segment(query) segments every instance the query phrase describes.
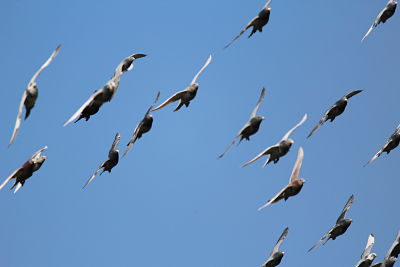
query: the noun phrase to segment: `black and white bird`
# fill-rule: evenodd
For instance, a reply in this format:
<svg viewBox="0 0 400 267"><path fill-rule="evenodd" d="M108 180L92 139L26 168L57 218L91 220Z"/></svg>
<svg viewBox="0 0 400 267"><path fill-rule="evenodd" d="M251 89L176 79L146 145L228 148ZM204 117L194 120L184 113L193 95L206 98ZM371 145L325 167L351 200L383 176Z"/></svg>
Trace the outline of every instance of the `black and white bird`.
<svg viewBox="0 0 400 267"><path fill-rule="evenodd" d="M267 148L251 160L243 165L242 167L248 166L249 165L264 156L268 156L267 160L266 161L263 166L264 168L268 163L272 162L277 163L281 157L287 154L294 143L294 140L289 138L289 137L293 132L295 130L305 122L307 118L307 114L305 114L300 122L287 132L283 137L280 142L273 146Z"/></svg>
<svg viewBox="0 0 400 267"><path fill-rule="evenodd" d="M45 68L49 66L49 65L57 55L62 45L58 45L51 55L47 60L39 69L34 75L31 79L27 86L27 87L24 91L19 107L17 116L15 124L11 138L9 142L9 147L13 143L19 131L21 123L22 113L23 107L25 107L25 115L24 120L26 120L29 116L33 107L35 106L36 101L38 97L38 89L37 85L36 80L40 74Z"/></svg>
<svg viewBox="0 0 400 267"><path fill-rule="evenodd" d="M263 88L261 92L261 94L255 107L252 112L251 116L250 117L246 123L238 133L230 144L224 152L217 158L222 158L231 148L239 137L240 137L240 139L238 145L243 139L250 140L250 136L254 135L259 129L261 122L265 119L263 116L259 116L258 117L257 112L263 99L265 95L265 88Z"/></svg>
<svg viewBox="0 0 400 267"><path fill-rule="evenodd" d="M361 256L361 258L359 262L354 266L357 267L370 267L375 258L376 258L377 254L373 253L371 253L372 248L374 244L375 239L373 234L370 234L368 238L367 244Z"/></svg>
<svg viewBox="0 0 400 267"><path fill-rule="evenodd" d="M283 199L286 201L288 198L296 195L300 192L305 182L306 182L305 179L299 178L299 175L303 160L304 154L302 147L300 147L298 153L297 159L296 161L289 180L289 184L287 185L269 201L258 209L259 210L263 209L273 203L275 203Z"/></svg>
<svg viewBox="0 0 400 267"><path fill-rule="evenodd" d="M347 202L346 203L343 210L342 211L335 224L316 244L311 247L308 251L310 251L321 244L323 242L325 243L324 244L330 239L334 240L339 236L345 233L351 224L353 219L349 218L345 218L347 212L354 201L354 195L351 195Z"/></svg>
<svg viewBox="0 0 400 267"><path fill-rule="evenodd" d="M332 122L336 117L340 115L344 112L347 105L348 99L349 99L355 95L363 91L364 90L356 90L351 92L344 96L339 100L331 107L327 110L322 118L313 129L309 134L307 137L308 138L324 123L329 120Z"/></svg>
<svg viewBox="0 0 400 267"><path fill-rule="evenodd" d="M152 127L153 121L153 117L151 113L150 115L151 110L155 104L158 100L160 95L159 91L153 103L148 109L144 117L141 122L137 125L134 131L133 136L127 145L127 148L123 155L124 156L130 151L134 144L136 140L141 138L143 134L149 132Z"/></svg>
<svg viewBox="0 0 400 267"><path fill-rule="evenodd" d="M393 267L398 258L398 256L400 253L400 232L398 232L398 233L395 240L388 251L384 259L384 261L376 264L372 265L372 267Z"/></svg>
<svg viewBox="0 0 400 267"><path fill-rule="evenodd" d="M174 110L174 112L177 111L184 105L188 107L190 103L190 101L194 99L197 93L198 87L199 89L199 84L197 83L196 82L199 76L210 63L212 59L212 56L210 55L206 62L197 74L196 74L191 83L186 89L176 93L160 105L157 107L151 110L151 111L155 111L160 109L170 104L179 100L180 101L178 105Z"/></svg>
<svg viewBox="0 0 400 267"><path fill-rule="evenodd" d="M115 136L113 143L110 150L109 151L108 155L108 159L102 163L89 179L87 181L83 187L84 188L93 180L101 169L103 169L100 174L101 176L103 172L107 171L111 173L112 168L116 166L118 164L119 160L119 151L117 147L120 141L120 135L118 132Z"/></svg>
<svg viewBox="0 0 400 267"><path fill-rule="evenodd" d="M372 162L377 158L384 152L385 152L388 154L399 145L400 141L400 125L398 125L395 131L387 141L383 147L363 166L365 166Z"/></svg>
<svg viewBox="0 0 400 267"><path fill-rule="evenodd" d="M362 39L362 41L369 36L373 29L377 27L380 23L385 23L389 18L393 16L396 10L397 4L398 2L393 0L389 0L389 1L384 9L381 11L372 25Z"/></svg>
<svg viewBox="0 0 400 267"><path fill-rule="evenodd" d="M273 267L278 266L281 262L281 261L284 256L285 252L279 250L282 243L288 234L289 229L290 228L286 227L279 238L272 251L270 254L270 255L266 262L263 263L261 267Z"/></svg>
<svg viewBox="0 0 400 267"><path fill-rule="evenodd" d="M272 0L268 0L264 7L263 8L256 17L252 19L242 31L228 44L223 48L225 48L229 47L232 43L238 39L242 34L250 28L253 27L251 32L248 38L250 38L253 34L257 32L257 31L262 32L263 28L269 21L271 9L270 6Z"/></svg>
<svg viewBox="0 0 400 267"><path fill-rule="evenodd" d="M36 152L19 168L14 171L0 186L0 191L11 179L15 179L15 182L11 189L15 188L14 193L15 193L25 184L26 180L30 178L35 171L39 170L46 159L46 156L42 156L41 153L48 148L47 147L46 145L45 147Z"/></svg>

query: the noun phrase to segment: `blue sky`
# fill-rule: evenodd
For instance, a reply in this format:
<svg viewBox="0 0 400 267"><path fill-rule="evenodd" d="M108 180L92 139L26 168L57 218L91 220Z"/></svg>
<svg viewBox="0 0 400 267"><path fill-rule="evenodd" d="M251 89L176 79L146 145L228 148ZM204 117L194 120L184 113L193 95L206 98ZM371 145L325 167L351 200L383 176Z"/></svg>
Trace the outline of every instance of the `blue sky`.
<svg viewBox="0 0 400 267"><path fill-rule="evenodd" d="M270 22L262 32L247 40L248 32L226 50L221 49L262 9L263 1L80 1L17 1L2 2L0 19L2 91L0 149L3 156L0 173L4 179L38 149L48 144L47 161L15 196L6 188L0 191L2 267L39 266L149 266L191 267L258 266L264 262L284 228L290 227L289 234L281 248L287 252L280 266L351 266L357 263L370 233L376 236L374 251L382 259L399 229L398 190L400 183L397 172L399 150L383 155L366 168L362 167L381 147L400 122L397 111L399 95L398 55L400 18L396 13L385 25L381 25L361 44L361 39L387 1L273 1ZM163 100L188 85L210 53L214 60L199 78L200 89L189 107L174 113L171 106L155 112L153 128L136 143L132 150L111 172L96 178L83 192L81 187L107 155L116 132L121 133L120 151L124 151L134 129L159 91ZM133 53L145 53L149 56L136 61L134 69L123 76L116 97L88 121L61 126L89 96L107 82L120 60ZM59 43L62 47L57 57L38 79L39 99L29 119L23 123L15 143L7 149L22 93L29 80ZM292 136L295 142L287 156L263 169L261 161L243 169L239 167L265 148L276 143L306 112L310 118ZM304 148L304 161L300 175L308 181L299 195L258 212L257 208L287 184L300 145ZM258 114L267 117L252 140L232 149L223 159L217 159L250 115L263 86L267 92ZM355 201L348 214L354 221L346 234L310 253L306 252L334 223L349 196L354 193ZM366 90L350 100L346 112L332 123L326 123L309 139L304 138L327 109L342 96L355 89Z"/></svg>

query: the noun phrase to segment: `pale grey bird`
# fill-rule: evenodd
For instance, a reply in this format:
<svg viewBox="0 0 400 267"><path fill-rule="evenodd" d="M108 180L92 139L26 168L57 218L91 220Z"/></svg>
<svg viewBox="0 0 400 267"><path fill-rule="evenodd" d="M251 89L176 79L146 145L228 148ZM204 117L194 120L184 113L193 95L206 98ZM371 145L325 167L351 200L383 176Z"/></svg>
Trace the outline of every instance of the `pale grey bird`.
<svg viewBox="0 0 400 267"><path fill-rule="evenodd" d="M288 234L289 229L290 228L286 227L279 238L272 251L270 254L270 255L266 262L263 263L261 267L274 267L279 265L285 253L285 252L279 250L282 243Z"/></svg>
<svg viewBox="0 0 400 267"><path fill-rule="evenodd" d="M39 170L42 165L46 159L46 156L41 156L42 152L47 149L47 145L45 147L36 152L19 168L14 171L0 186L0 191L11 179L15 178L15 182L11 189L15 188L14 193L14 194L24 185L26 180L30 178L35 171Z"/></svg>
<svg viewBox="0 0 400 267"><path fill-rule="evenodd" d="M27 86L27 87L24 91L19 107L17 116L15 124L11 138L9 142L9 147L13 143L19 131L21 123L22 113L23 107L25 106L26 113L24 119L25 121L29 116L33 107L35 106L36 101L38 97L38 89L37 85L36 80L40 74L45 68L49 66L49 65L57 55L62 45L58 45L51 55L47 60L34 75L31 79Z"/></svg>
<svg viewBox="0 0 400 267"><path fill-rule="evenodd" d="M389 0L389 1L386 6L379 14L374 22L362 39L362 41L371 33L373 29L377 27L380 23L385 23L389 18L393 16L396 10L397 4L398 3L397 1Z"/></svg>
<svg viewBox="0 0 400 267"><path fill-rule="evenodd" d="M128 71L130 67L132 67L133 60L130 64L126 63L127 59L126 58L120 62L114 72L114 74L110 80L100 89L95 91L89 98L64 124L64 127L76 119L76 123L84 117L86 121L90 119L90 115L91 116L97 113L102 105L107 102L110 102L116 93L118 89L120 80L122 75L125 71Z"/></svg>
<svg viewBox="0 0 400 267"><path fill-rule="evenodd" d="M307 251L309 251L318 246L323 242L324 242L324 244L330 239L334 240L339 236L345 233L351 224L353 220L349 218L345 218L347 212L354 201L354 195L351 195L347 202L346 202L345 206L337 220L335 225L329 230L327 234L326 234L314 245Z"/></svg>
<svg viewBox="0 0 400 267"><path fill-rule="evenodd" d="M302 165L304 154L302 147L300 147L298 153L297 159L296 161L290 177L289 184L286 186L277 194L270 200L265 204L258 209L259 210L260 210L268 206L273 203L275 203L283 199L286 201L288 198L296 195L300 192L305 182L306 182L305 179L299 178L299 173Z"/></svg>
<svg viewBox="0 0 400 267"><path fill-rule="evenodd" d="M238 133L233 140L226 149L218 158L222 158L231 148L236 141L239 136L240 136L239 144L243 139L250 140L250 136L256 133L259 129L261 122L265 119L263 116L259 116L258 117L257 112L263 99L265 95L265 88L263 88L261 92L261 94L255 107L250 117L246 123Z"/></svg>
<svg viewBox="0 0 400 267"><path fill-rule="evenodd" d="M374 244L375 239L373 234L370 234L368 238L367 244L361 256L361 258L359 262L354 266L357 267L370 267L372 264L377 255L375 253L371 253L372 248Z"/></svg>
<svg viewBox="0 0 400 267"><path fill-rule="evenodd" d="M109 151L108 155L108 159L102 163L89 179L87 181L83 187L82 189L86 187L96 176L101 169L103 168L102 172L100 174L101 176L103 172L107 171L111 173L112 168L116 166L118 164L119 158L119 151L117 147L120 141L120 135L118 132L115 136L113 143L110 150Z"/></svg>
<svg viewBox="0 0 400 267"><path fill-rule="evenodd" d="M372 267L393 267L398 258L398 256L400 253L400 232L398 232L398 233L395 240L388 251L384 259L384 261L373 265Z"/></svg>
<svg viewBox="0 0 400 267"><path fill-rule="evenodd" d="M263 28L269 21L271 9L270 6L272 0L268 0L264 7L263 8L256 17L252 19L242 31L228 44L223 48L225 48L229 47L232 43L238 39L241 35L251 27L253 27L251 32L248 38L250 38L253 34L257 32L257 31L262 32Z"/></svg>
<svg viewBox="0 0 400 267"><path fill-rule="evenodd" d="M385 152L388 154L399 145L400 141L400 125L398 125L395 131L387 141L385 145L363 166L365 166L372 162L377 158L384 152Z"/></svg>
<svg viewBox="0 0 400 267"><path fill-rule="evenodd" d="M190 103L190 101L194 99L197 93L198 87L199 89L199 84L197 83L196 82L199 76L210 63L212 59L212 56L210 55L203 67L200 70L195 76L192 81L190 85L184 90L176 93L160 105L157 107L151 110L151 111L155 111L160 109L170 104L179 100L180 101L178 105L173 112L178 111L184 104L187 108L188 107Z"/></svg>
<svg viewBox="0 0 400 267"><path fill-rule="evenodd" d="M336 117L340 115L344 112L347 105L348 99L349 99L353 96L363 91L364 90L356 90L351 92L344 96L334 104L331 108L327 110L322 118L313 129L309 134L307 137L308 138L325 122L329 119L332 123Z"/></svg>
<svg viewBox="0 0 400 267"><path fill-rule="evenodd" d="M153 103L148 109L144 117L141 122L137 125L134 131L133 136L127 145L127 148L123 155L124 156L128 153L133 146L136 140L141 138L143 134L149 132L152 127L153 121L153 117L151 113L150 115L150 112L153 107L158 100L160 95L159 91Z"/></svg>
<svg viewBox="0 0 400 267"><path fill-rule="evenodd" d="M268 163L272 162L277 163L282 156L286 155L289 151L294 141L288 137L293 133L294 129L295 130L305 122L307 118L307 114L305 114L301 121L286 133L283 137L280 142L273 146L267 148L251 160L242 166L243 167L247 166L264 156L268 156L267 160L266 161L263 166L264 168Z"/></svg>

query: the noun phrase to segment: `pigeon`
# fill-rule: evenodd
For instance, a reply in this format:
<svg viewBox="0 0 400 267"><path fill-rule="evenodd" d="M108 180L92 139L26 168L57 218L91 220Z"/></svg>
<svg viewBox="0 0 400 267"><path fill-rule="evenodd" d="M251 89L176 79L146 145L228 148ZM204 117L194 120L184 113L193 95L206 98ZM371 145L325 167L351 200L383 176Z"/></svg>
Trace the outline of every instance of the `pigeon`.
<svg viewBox="0 0 400 267"><path fill-rule="evenodd" d="M158 100L160 95L159 91L153 103L148 109L144 117L141 122L137 125L134 131L133 136L127 145L127 148L123 155L124 156L130 151L136 140L141 138L143 134L149 132L152 126L153 122L153 117L150 113L151 110L155 104Z"/></svg>
<svg viewBox="0 0 400 267"><path fill-rule="evenodd" d="M46 156L41 156L41 153L48 148L46 145L45 147L36 152L19 168L12 173L0 186L0 191L11 179L15 178L15 182L11 189L15 188L14 193L14 194L24 185L26 180L30 178L35 171L39 170L46 159Z"/></svg>
<svg viewBox="0 0 400 267"><path fill-rule="evenodd" d="M364 36L361 41L365 41L364 40L372 31L375 28L381 23L385 23L389 18L393 16L396 10L397 4L398 3L397 1L389 0L386 7L381 11L372 25Z"/></svg>
<svg viewBox="0 0 400 267"><path fill-rule="evenodd" d="M113 143L110 150L109 151L108 155L108 159L102 163L89 179L87 181L85 184L82 189L83 189L95 178L99 171L103 168L102 172L100 174L101 176L103 172L107 171L111 173L112 168L116 166L118 164L119 158L119 151L117 147L120 141L120 135L118 132L115 136Z"/></svg>
<svg viewBox="0 0 400 267"><path fill-rule="evenodd" d="M398 256L400 253L400 232L398 232L398 233L395 240L386 255L383 262L382 262L372 265L372 267L393 267L398 258Z"/></svg>
<svg viewBox="0 0 400 267"><path fill-rule="evenodd" d="M269 21L271 8L269 7L272 1L273 0L268 0L264 7L263 8L256 17L252 19L242 31L229 43L223 48L227 48L235 41L246 31L251 27L253 27L251 32L248 38L250 38L253 34L257 32L257 31L262 32L263 28L268 22Z"/></svg>
<svg viewBox="0 0 400 267"><path fill-rule="evenodd" d="M347 212L354 201L354 195L351 195L336 222L335 226L330 229L327 234L324 235L316 244L311 247L308 251L310 251L321 244L325 240L324 244L330 239L334 240L339 236L345 233L351 224L353 220L349 218L345 218Z"/></svg>
<svg viewBox="0 0 400 267"><path fill-rule="evenodd" d="M293 140L289 138L293 131L300 126L305 122L307 118L307 114L305 114L301 121L286 133L283 137L280 142L273 146L267 148L262 152L251 160L243 165L242 167L245 167L249 165L257 160L263 156L267 156L268 154L268 157L266 161L263 166L264 167L268 164L273 161L276 164L282 156L286 155L289 151L291 147L294 142Z"/></svg>
<svg viewBox="0 0 400 267"><path fill-rule="evenodd" d="M357 267L370 267L372 264L377 255L375 253L371 253L372 248L374 244L374 235L372 234L370 234L368 238L367 244L361 256L361 260L354 266Z"/></svg>
<svg viewBox="0 0 400 267"><path fill-rule="evenodd" d="M372 162L377 158L384 152L388 153L387 154L391 153L389 152L394 149L399 145L400 141L400 125L398 125L395 131L387 141L385 145L363 166L365 166Z"/></svg>
<svg viewBox="0 0 400 267"><path fill-rule="evenodd" d="M274 267L279 265L285 253L286 252L279 251L280 246L286 237L290 228L286 227L281 235L271 253L269 258L268 259L261 267Z"/></svg>
<svg viewBox="0 0 400 267"><path fill-rule="evenodd" d="M75 123L84 118L87 122L91 116L97 113L102 105L106 102L110 102L118 90L119 84L122 74L132 68L132 63L135 58L131 59L136 55L126 58L119 63L113 74L112 78L100 89L95 91L89 98L64 124L64 127L75 120ZM132 62L128 63L130 59ZM136 54L139 55L144 55L142 54Z"/></svg>
<svg viewBox="0 0 400 267"><path fill-rule="evenodd" d="M239 144L243 139L250 140L250 136L256 133L259 129L261 123L265 118L262 116L258 116L256 115L262 101L265 95L265 88L263 88L261 94L255 107L249 119L230 144L224 152L217 158L222 158L230 149L236 141L236 139L240 136Z"/></svg>
<svg viewBox="0 0 400 267"><path fill-rule="evenodd" d="M324 123L328 120L332 122L336 117L340 115L344 112L347 105L348 99L357 94L363 91L364 90L355 90L344 96L339 100L328 110L327 110L322 118L313 129L309 134L307 137L308 138Z"/></svg>
<svg viewBox="0 0 400 267"><path fill-rule="evenodd" d="M34 107L38 96L38 89L37 85L36 80L40 74L45 68L49 66L49 65L57 55L62 45L58 45L51 55L47 60L34 75L31 79L27 86L27 87L24 91L19 107L17 116L13 132L11 138L9 142L9 146L11 146L15 139L20 129L21 121L23 106L25 106L26 113L24 119L25 121L29 116L33 107Z"/></svg>
<svg viewBox="0 0 400 267"><path fill-rule="evenodd" d="M212 59L212 56L210 55L203 67L200 70L195 76L192 81L190 85L184 90L176 93L160 105L157 107L151 110L151 111L155 111L160 109L170 104L179 100L180 100L179 105L175 108L174 112L178 111L184 104L187 108L189 105L191 100L193 100L196 96L199 85L196 81L205 68L209 65Z"/></svg>
<svg viewBox="0 0 400 267"><path fill-rule="evenodd" d="M273 203L275 203L283 199L286 201L288 198L296 195L300 192L303 186L306 181L304 179L300 178L299 177L300 170L301 168L304 155L304 151L303 151L302 147L300 147L298 153L297 159L296 161L290 177L289 184L286 186L277 194L270 200L265 204L258 209L259 210L263 209Z"/></svg>

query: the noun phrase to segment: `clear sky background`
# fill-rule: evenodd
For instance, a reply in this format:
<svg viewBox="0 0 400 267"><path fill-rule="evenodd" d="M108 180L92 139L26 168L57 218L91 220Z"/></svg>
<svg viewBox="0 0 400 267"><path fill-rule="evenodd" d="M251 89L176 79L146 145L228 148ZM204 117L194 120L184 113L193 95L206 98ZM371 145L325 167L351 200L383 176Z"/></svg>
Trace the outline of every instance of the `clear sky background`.
<svg viewBox="0 0 400 267"><path fill-rule="evenodd" d="M0 9L1 98L0 137L1 164L0 175L4 179L37 150L48 144L47 161L15 196L6 186L0 193L0 235L1 267L103 266L236 267L259 266L265 261L284 227L290 227L289 234L281 248L286 254L280 266L355 266L370 234L374 233L377 241L373 250L382 260L399 229L398 194L400 183L398 172L400 154L398 149L382 156L364 169L363 164L377 152L398 125L399 77L398 70L400 39L400 18L398 12L385 25L381 25L361 44L361 39L387 1L370 1L273 1L270 21L262 33L247 39L248 32L227 49L221 49L263 8L264 1L225 0L183 1L179 0L161 1L36 1L2 1ZM201 88L189 107L173 113L174 105L155 112L153 128L136 143L132 150L111 172L96 178L84 191L81 187L107 155L116 131L121 134L120 150L124 151L134 129L159 90L161 94L160 102L188 85L210 53L214 59L198 80ZM149 56L136 61L134 70L123 75L117 95L89 120L62 127L64 123L92 93L106 84L120 60L133 53L145 53ZM7 149L20 99L28 81L59 43L62 47L57 57L38 79L39 98L28 120L23 122L15 143ZM246 168L239 167L267 147L276 143L306 112L310 118L291 137L296 141L290 152L277 163L261 168L262 160ZM305 153L301 176L308 181L299 195L258 212L257 209L287 184L300 145ZM268 92L258 113L267 117L250 142L242 142L222 159L216 160L248 118L264 86ZM355 201L348 214L354 221L346 234L309 253L308 249L332 227L350 194L355 194ZM308 140L306 136L327 109L345 94L356 89L366 90L350 100L345 113L332 123L326 123Z"/></svg>

